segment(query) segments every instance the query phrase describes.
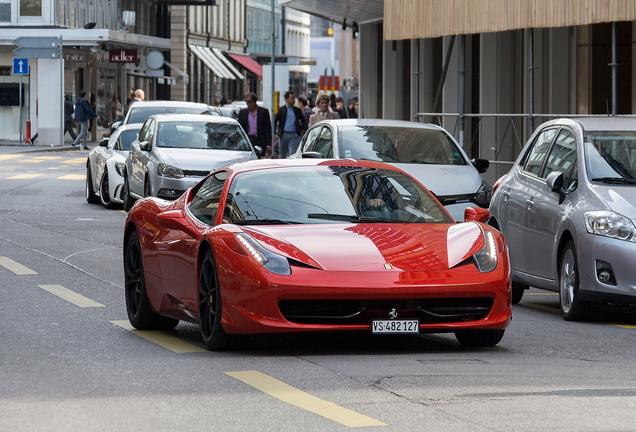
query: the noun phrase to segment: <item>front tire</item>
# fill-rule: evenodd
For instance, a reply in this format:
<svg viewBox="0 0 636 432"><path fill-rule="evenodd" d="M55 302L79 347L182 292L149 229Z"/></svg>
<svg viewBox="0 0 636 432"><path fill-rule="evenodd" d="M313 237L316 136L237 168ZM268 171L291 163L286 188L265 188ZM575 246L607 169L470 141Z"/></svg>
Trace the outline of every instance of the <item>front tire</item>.
<svg viewBox="0 0 636 432"><path fill-rule="evenodd" d="M147 294L140 243L138 233L134 230L127 241L124 258L125 282L125 293L126 307L129 320L132 326L138 329L144 330L165 329L172 329L177 325L179 321L175 319L159 315L152 311L150 305Z"/></svg>
<svg viewBox="0 0 636 432"><path fill-rule="evenodd" d="M218 351L229 349L236 337L226 334L221 324L222 309L221 292L219 284L215 261L212 251L208 250L203 257L200 270L198 303L199 309L200 332L203 342L208 349Z"/></svg>
<svg viewBox="0 0 636 432"><path fill-rule="evenodd" d="M117 205L111 201L110 195L109 182L108 172L109 171L105 170L101 180L100 187L100 199L101 203L105 208L109 209L113 208Z"/></svg>
<svg viewBox="0 0 636 432"><path fill-rule="evenodd" d="M455 332L455 336L460 344L465 347L491 347L497 345L503 337L505 332L504 330L465 330Z"/></svg>
<svg viewBox="0 0 636 432"><path fill-rule="evenodd" d="M92 178L92 173L90 167L91 166L87 164L86 181L86 199L88 203L93 204L97 203L98 202L98 198L94 191L93 187Z"/></svg>
<svg viewBox="0 0 636 432"><path fill-rule="evenodd" d="M559 276L559 292L560 306L563 318L568 321L582 321L590 319L592 309L590 303L581 301L578 296L578 292L580 288L580 282L577 256L574 242L570 239L565 247L562 255Z"/></svg>
<svg viewBox="0 0 636 432"><path fill-rule="evenodd" d="M149 179L147 177L144 183L144 197L147 197L152 196L151 188Z"/></svg>
<svg viewBox="0 0 636 432"><path fill-rule="evenodd" d="M124 184L122 189L122 193L123 207L126 212L130 211L135 202L135 199L131 196L129 188L128 176L127 178L127 175L124 179Z"/></svg>

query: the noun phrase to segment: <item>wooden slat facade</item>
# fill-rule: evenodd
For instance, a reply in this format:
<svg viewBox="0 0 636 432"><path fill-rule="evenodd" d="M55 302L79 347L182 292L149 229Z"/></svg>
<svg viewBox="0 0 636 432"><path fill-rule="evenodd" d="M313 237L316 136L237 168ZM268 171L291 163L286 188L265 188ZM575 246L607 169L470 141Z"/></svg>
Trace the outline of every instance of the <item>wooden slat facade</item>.
<svg viewBox="0 0 636 432"><path fill-rule="evenodd" d="M458 34L476 34L526 28L543 28L573 26L607 22L636 20L636 0L384 0L384 40L394 40L428 38Z"/></svg>

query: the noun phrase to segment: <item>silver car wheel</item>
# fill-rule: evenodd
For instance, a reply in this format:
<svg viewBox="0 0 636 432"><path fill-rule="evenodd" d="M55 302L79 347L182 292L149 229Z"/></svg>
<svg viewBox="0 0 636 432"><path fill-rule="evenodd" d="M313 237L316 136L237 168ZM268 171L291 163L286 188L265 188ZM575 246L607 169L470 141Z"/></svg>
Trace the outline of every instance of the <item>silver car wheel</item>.
<svg viewBox="0 0 636 432"><path fill-rule="evenodd" d="M571 310L574 299L577 279L576 274L576 261L572 249L568 248L564 253L561 265L560 280L560 298L562 310L567 314Z"/></svg>

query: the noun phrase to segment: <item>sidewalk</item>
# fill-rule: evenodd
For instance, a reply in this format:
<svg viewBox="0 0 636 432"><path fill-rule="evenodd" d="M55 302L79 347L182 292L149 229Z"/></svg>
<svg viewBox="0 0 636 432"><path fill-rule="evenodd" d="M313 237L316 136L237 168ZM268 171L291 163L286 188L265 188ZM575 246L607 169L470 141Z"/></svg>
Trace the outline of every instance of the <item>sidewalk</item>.
<svg viewBox="0 0 636 432"><path fill-rule="evenodd" d="M49 152L68 151L75 150L88 155L90 150L84 150L80 147L76 146L72 146L72 139L67 138L62 146L54 146L38 145L38 140L35 141L35 145L31 146L29 143L21 142L17 140L0 140L0 154L20 153L29 152ZM108 132L108 130L98 126L97 133L98 140L94 141L88 140L87 144L90 149L98 145L103 133Z"/></svg>

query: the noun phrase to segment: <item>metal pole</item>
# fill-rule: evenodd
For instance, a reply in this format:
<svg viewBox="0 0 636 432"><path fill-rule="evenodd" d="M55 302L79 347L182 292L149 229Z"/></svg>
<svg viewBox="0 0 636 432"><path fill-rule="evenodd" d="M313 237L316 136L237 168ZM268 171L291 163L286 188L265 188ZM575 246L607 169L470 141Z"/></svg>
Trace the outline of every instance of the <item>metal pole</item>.
<svg viewBox="0 0 636 432"><path fill-rule="evenodd" d="M448 66L452 52L453 47L455 38L455 35L452 35L450 38L444 65L442 73L438 87L433 108L433 112L436 113L438 112L438 108L440 104L442 92L448 68ZM435 121L433 117L432 122Z"/></svg>
<svg viewBox="0 0 636 432"><path fill-rule="evenodd" d="M529 93L528 97L529 101L529 109L528 107L530 118L530 133L527 135L531 135L535 128L534 121L534 66L533 62L534 58L534 37L533 29L529 29L528 45L528 69Z"/></svg>
<svg viewBox="0 0 636 432"><path fill-rule="evenodd" d="M275 31L276 27L275 10L275 4L276 0L271 0L271 9L272 31L272 41L271 64L271 94L272 106L271 112L272 134L271 138L272 152L273 154L274 144L274 120L275 80L275 54L276 42Z"/></svg>
<svg viewBox="0 0 636 432"><path fill-rule="evenodd" d="M22 88L23 84L22 75L19 75L19 109L20 113L19 117L20 127L19 126L20 134L20 143L24 142L23 139L22 128L23 122L23 118L22 107L23 109L22 101L23 97L22 96Z"/></svg>
<svg viewBox="0 0 636 432"><path fill-rule="evenodd" d="M416 53L416 62L414 76L415 74L415 84L414 82L415 90L415 111L414 120L419 122L419 116L416 114L420 112L420 92L419 87L420 73L420 39L418 38L415 45Z"/></svg>
<svg viewBox="0 0 636 432"><path fill-rule="evenodd" d="M57 47L59 55L60 63L60 79L61 101L61 106L59 122L58 124L62 125L60 132L60 146L64 145L64 88L64 68L63 45L63 41L62 36L58 36L58 45ZM97 121L95 118L95 131L97 128ZM51 144L52 147L55 144Z"/></svg>
<svg viewBox="0 0 636 432"><path fill-rule="evenodd" d="M611 62L612 70L612 109L611 114L616 116L617 112L617 60L616 56L617 52L616 35L616 22L612 22L612 64Z"/></svg>
<svg viewBox="0 0 636 432"><path fill-rule="evenodd" d="M459 87L458 91L459 97L459 144L465 151L464 132L465 126L464 122L465 106L465 35L460 35L459 54Z"/></svg>

